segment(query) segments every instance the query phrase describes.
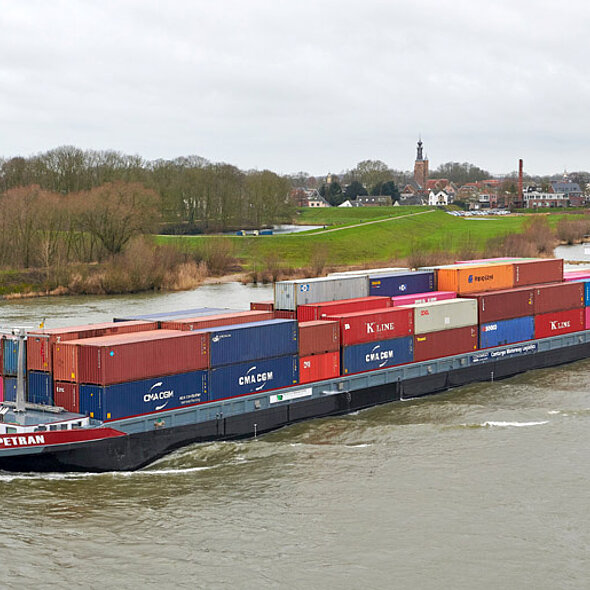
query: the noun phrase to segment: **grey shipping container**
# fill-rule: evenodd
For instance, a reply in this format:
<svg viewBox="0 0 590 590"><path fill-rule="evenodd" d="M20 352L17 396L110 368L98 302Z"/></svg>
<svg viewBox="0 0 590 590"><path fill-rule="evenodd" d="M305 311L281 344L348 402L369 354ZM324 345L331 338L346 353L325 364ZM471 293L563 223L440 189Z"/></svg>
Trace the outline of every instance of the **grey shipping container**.
<svg viewBox="0 0 590 590"><path fill-rule="evenodd" d="M357 298L368 296L368 281L366 276L329 277L284 281L274 284L274 295L275 309L282 310L296 310L297 306L306 304Z"/></svg>
<svg viewBox="0 0 590 590"><path fill-rule="evenodd" d="M420 334L464 327L478 324L477 300L472 299L451 299L409 306L414 308L414 334Z"/></svg>
<svg viewBox="0 0 590 590"><path fill-rule="evenodd" d="M331 277L336 277L359 276L367 276L375 274L385 274L401 272L410 272L410 269L406 267L388 267L386 268L376 268L359 270L330 273L326 276Z"/></svg>

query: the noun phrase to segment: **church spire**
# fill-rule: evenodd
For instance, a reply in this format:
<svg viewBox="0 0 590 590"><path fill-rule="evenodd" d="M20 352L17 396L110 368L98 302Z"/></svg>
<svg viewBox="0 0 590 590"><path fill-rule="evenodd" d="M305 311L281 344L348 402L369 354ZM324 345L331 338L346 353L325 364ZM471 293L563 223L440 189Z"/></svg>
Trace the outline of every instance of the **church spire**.
<svg viewBox="0 0 590 590"><path fill-rule="evenodd" d="M416 160L419 161L423 160L423 150L421 138L420 136L419 139L417 143L417 155Z"/></svg>

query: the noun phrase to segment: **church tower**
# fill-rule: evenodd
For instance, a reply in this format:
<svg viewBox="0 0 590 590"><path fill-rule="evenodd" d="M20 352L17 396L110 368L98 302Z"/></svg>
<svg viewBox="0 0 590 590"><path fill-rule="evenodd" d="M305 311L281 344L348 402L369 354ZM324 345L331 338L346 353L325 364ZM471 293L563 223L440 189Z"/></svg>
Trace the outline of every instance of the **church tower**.
<svg viewBox="0 0 590 590"><path fill-rule="evenodd" d="M417 144L417 154L415 162L414 171L414 179L417 184L423 189L425 189L428 178L428 159L423 157L423 145L420 137Z"/></svg>

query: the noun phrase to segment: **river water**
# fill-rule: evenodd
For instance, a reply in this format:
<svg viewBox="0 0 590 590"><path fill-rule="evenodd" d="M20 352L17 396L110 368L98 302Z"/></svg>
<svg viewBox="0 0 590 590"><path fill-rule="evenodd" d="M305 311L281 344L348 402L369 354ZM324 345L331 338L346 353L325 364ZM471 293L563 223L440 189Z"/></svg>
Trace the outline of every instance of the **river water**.
<svg viewBox="0 0 590 590"><path fill-rule="evenodd" d="M434 397L378 407L349 416L305 422L250 441L197 445L180 450L140 472L116 474L0 475L0 588L169 588L410 589L587 588L590 572L590 361L524 374L505 381L467 386ZM203 306L247 307L247 301L271 299L271 288L226 284L183 293L116 297L39 299L0 303L0 323L35 325L45 317L48 326L105 320L117 315Z"/></svg>

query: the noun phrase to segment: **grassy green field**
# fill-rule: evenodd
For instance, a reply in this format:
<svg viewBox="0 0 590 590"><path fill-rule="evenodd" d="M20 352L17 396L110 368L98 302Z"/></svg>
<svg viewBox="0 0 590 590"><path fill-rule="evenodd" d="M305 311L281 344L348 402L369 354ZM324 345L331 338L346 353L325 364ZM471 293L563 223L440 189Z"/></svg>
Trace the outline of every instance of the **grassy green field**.
<svg viewBox="0 0 590 590"><path fill-rule="evenodd" d="M365 222L367 221L395 216L397 217L427 210L434 209L430 207L411 206L405 207L369 207L347 208L329 207L331 208L303 208L298 210L296 216L295 223L303 225L347 225Z"/></svg>

